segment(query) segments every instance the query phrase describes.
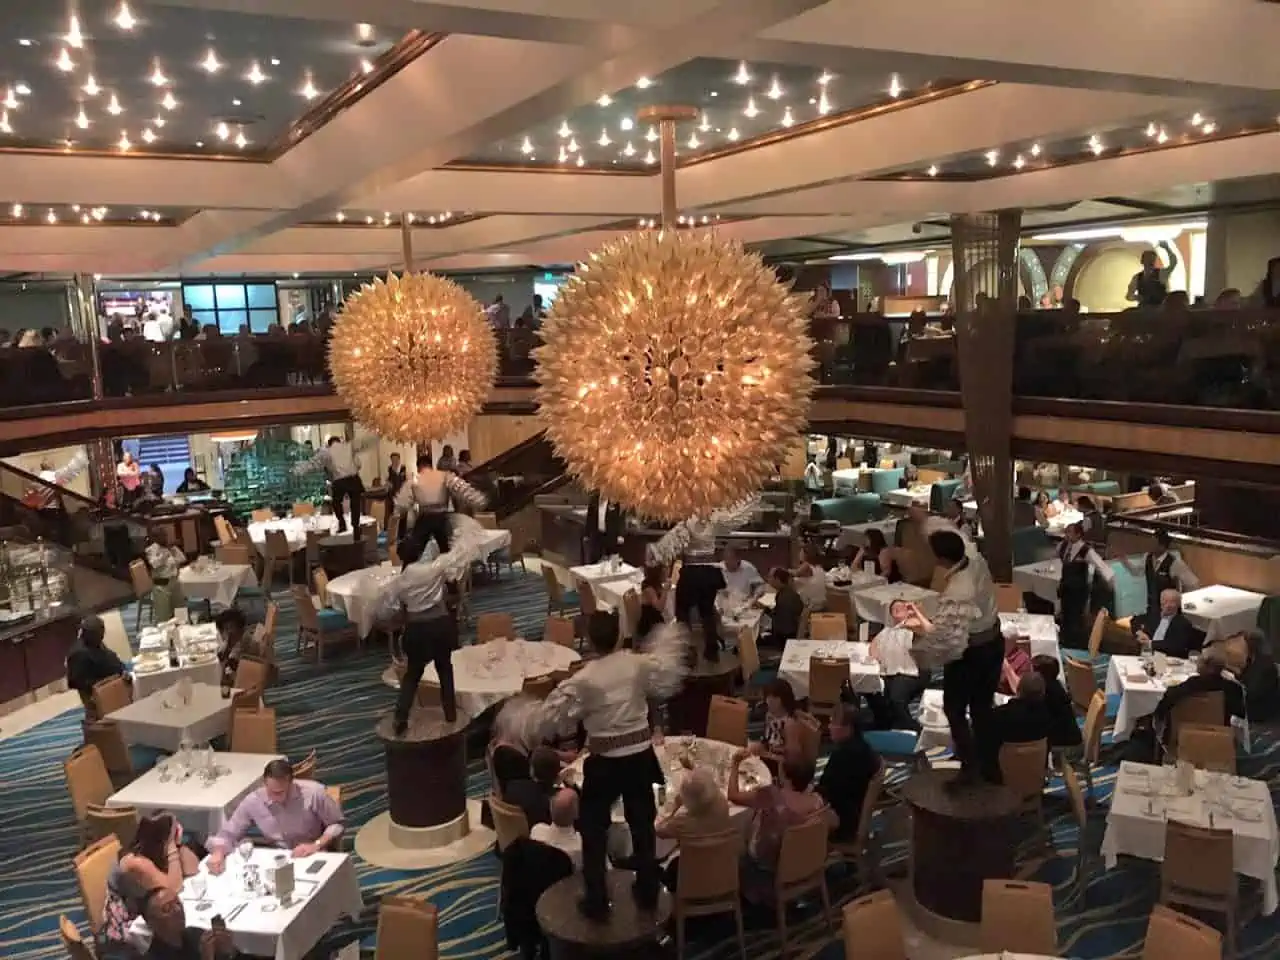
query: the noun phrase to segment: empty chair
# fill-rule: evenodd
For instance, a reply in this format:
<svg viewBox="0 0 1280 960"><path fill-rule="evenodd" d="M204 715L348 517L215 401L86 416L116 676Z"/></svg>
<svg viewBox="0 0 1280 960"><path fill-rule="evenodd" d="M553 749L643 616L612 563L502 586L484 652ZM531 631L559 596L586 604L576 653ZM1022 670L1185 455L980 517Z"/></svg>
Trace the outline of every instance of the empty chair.
<svg viewBox="0 0 1280 960"><path fill-rule="evenodd" d="M1180 905L1199 911L1211 911L1224 915L1226 955L1232 957L1236 954L1236 919L1238 907L1238 882L1234 867L1234 846L1232 830L1199 828L1171 818L1166 823L1164 856L1161 868L1161 884L1159 902L1165 905Z"/></svg>
<svg viewBox="0 0 1280 960"><path fill-rule="evenodd" d="M986 879L983 888L980 939L982 951L989 953L1013 952L1054 956L1058 954L1056 924L1051 886L1043 883L995 879Z"/></svg>
<svg viewBox="0 0 1280 960"><path fill-rule="evenodd" d="M825 607L828 614L840 615L844 617L847 631L849 626L856 623L856 619L849 590L844 589L827 588ZM847 634L834 639L848 639Z"/></svg>
<svg viewBox="0 0 1280 960"><path fill-rule="evenodd" d="M77 749L64 762L64 773L76 818L82 826L86 823L89 807L93 805L103 806L115 790L101 754L96 746L90 744Z"/></svg>
<svg viewBox="0 0 1280 960"><path fill-rule="evenodd" d="M1175 910L1157 904L1152 907L1141 960L1222 960L1222 935L1211 927Z"/></svg>
<svg viewBox="0 0 1280 960"><path fill-rule="evenodd" d="M115 836L119 842L122 849L127 849L132 846L139 822L137 810L131 806L100 806L95 804L88 807L86 822L86 832L88 840L92 842L108 836Z"/></svg>
<svg viewBox="0 0 1280 960"><path fill-rule="evenodd" d="M846 957L853 960L908 960L903 931L902 916L891 891L880 890L852 901L843 907L843 935Z"/></svg>
<svg viewBox="0 0 1280 960"><path fill-rule="evenodd" d="M273 755L278 753L276 717L274 708L260 706L255 709L236 709L232 711L229 739L230 752Z"/></svg>
<svg viewBox="0 0 1280 960"><path fill-rule="evenodd" d="M1180 727L1186 724L1193 724L1203 726L1226 726L1226 716L1223 692L1219 690L1196 693L1179 700L1172 709L1169 716L1170 730L1170 746L1176 753Z"/></svg>
<svg viewBox="0 0 1280 960"><path fill-rule="evenodd" d="M132 689L124 677L116 675L100 681L94 685L91 696L97 717L101 719L106 718L110 714L132 703Z"/></svg>
<svg viewBox="0 0 1280 960"><path fill-rule="evenodd" d="M122 847L115 835L108 835L88 846L74 857L73 862L82 903L92 931L99 931L103 926L107 883L111 870L118 860Z"/></svg>
<svg viewBox="0 0 1280 960"><path fill-rule="evenodd" d="M509 613L499 612L479 614L476 624L477 643L483 643L499 638L514 639L516 635L514 620Z"/></svg>
<svg viewBox="0 0 1280 960"><path fill-rule="evenodd" d="M549 563L543 562L542 567L543 580L548 602L548 614L551 615L573 609L578 603L578 596L576 592L564 590L552 567Z"/></svg>
<svg viewBox="0 0 1280 960"><path fill-rule="evenodd" d="M314 505L308 502L298 502L293 505L291 513L295 517L306 517L313 516L316 511Z"/></svg>
<svg viewBox="0 0 1280 960"><path fill-rule="evenodd" d="M291 589L295 600L295 607L299 621L297 649L299 653L314 647L318 663L323 660L324 648L331 643L350 641L359 642L357 629L344 614L332 609L317 610L306 587L295 584Z"/></svg>
<svg viewBox="0 0 1280 960"><path fill-rule="evenodd" d="M1000 613L1014 613L1019 611L1023 606L1022 590L1014 584L1004 583L996 583L997 607Z"/></svg>
<svg viewBox="0 0 1280 960"><path fill-rule="evenodd" d="M1235 774L1237 758L1234 731L1230 726L1209 726L1184 722L1178 729L1176 753L1177 759L1189 761L1197 768L1212 771Z"/></svg>
<svg viewBox="0 0 1280 960"><path fill-rule="evenodd" d="M745 934L741 901L739 864L743 841L741 831L734 829L723 833L681 839L680 860L674 906L677 958L683 958L685 946L685 922L687 918L733 913L740 955L746 960Z"/></svg>
<svg viewBox="0 0 1280 960"><path fill-rule="evenodd" d="M230 545L235 539L235 534L232 526L223 514L216 514L213 519L216 534L217 533L220 545Z"/></svg>
<svg viewBox="0 0 1280 960"><path fill-rule="evenodd" d="M270 677L270 670L268 665L264 660L248 656L240 656L232 685L237 689L266 688Z"/></svg>
<svg viewBox="0 0 1280 960"><path fill-rule="evenodd" d="M549 616L544 625L544 629L542 638L544 642L552 642L571 649L576 646L574 625L572 620L557 616Z"/></svg>
<svg viewBox="0 0 1280 960"><path fill-rule="evenodd" d="M711 695L706 732L706 738L744 747L747 745L749 708L747 701L721 695Z"/></svg>
<svg viewBox="0 0 1280 960"><path fill-rule="evenodd" d="M833 927L830 897L825 871L828 851L828 824L821 816L813 816L801 824L790 826L784 831L780 847L775 877L774 897L777 923L783 957L787 954L788 938L785 904L817 889L821 897L825 919L829 927Z"/></svg>
<svg viewBox="0 0 1280 960"><path fill-rule="evenodd" d="M251 564L251 558L248 548L241 544L228 543L215 546L215 558L220 564L238 566L247 566Z"/></svg>
<svg viewBox="0 0 1280 960"><path fill-rule="evenodd" d="M114 783L127 783L134 777L135 771L129 751L117 723L110 720L99 720L86 723L84 727L85 742L94 746L98 749L109 775Z"/></svg>
<svg viewBox="0 0 1280 960"><path fill-rule="evenodd" d="M256 709L261 705L262 687L251 687L240 691L233 694L231 706L232 712L247 709L251 710Z"/></svg>
<svg viewBox="0 0 1280 960"><path fill-rule="evenodd" d="M264 537L264 547L262 553L264 560L262 587L267 593L271 592L277 571L281 567L285 570L289 583L293 584L293 571L292 554L286 534L280 530L266 530Z"/></svg>
<svg viewBox="0 0 1280 960"><path fill-rule="evenodd" d="M810 639L817 641L845 641L848 637L848 622L844 614L826 612L828 613L813 613L810 617Z"/></svg>
<svg viewBox="0 0 1280 960"><path fill-rule="evenodd" d="M385 896L379 907L374 960L401 960L411 957L421 960L435 960L439 957L438 946L438 919L435 907L423 899L405 896Z"/></svg>
<svg viewBox="0 0 1280 960"><path fill-rule="evenodd" d="M809 698L810 712L819 717L829 716L840 701L841 695L850 678L850 661L845 658L831 658L811 657L809 661Z"/></svg>
<svg viewBox="0 0 1280 960"><path fill-rule="evenodd" d="M154 620L154 612L152 596L154 585L147 564L141 559L136 559L129 564L129 574L134 593L137 610L135 621L135 632L140 628L144 607L146 607Z"/></svg>

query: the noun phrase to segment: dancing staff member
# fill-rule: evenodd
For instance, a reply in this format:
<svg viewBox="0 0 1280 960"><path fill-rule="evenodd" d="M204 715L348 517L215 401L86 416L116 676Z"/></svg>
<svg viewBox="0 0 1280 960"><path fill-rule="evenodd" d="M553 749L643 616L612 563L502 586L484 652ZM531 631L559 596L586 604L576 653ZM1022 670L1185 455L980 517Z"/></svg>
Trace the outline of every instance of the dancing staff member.
<svg viewBox="0 0 1280 960"><path fill-rule="evenodd" d="M442 553L449 551L450 506L460 504L474 509L482 507L488 502L485 495L453 472L434 468L429 454L417 457L417 471L413 483L400 489L395 501L396 510L407 513L410 507L417 507L417 517L413 527L412 538L425 544L428 539L434 539Z"/></svg>
<svg viewBox="0 0 1280 960"><path fill-rule="evenodd" d="M330 483L332 506L338 521L337 533L344 533L347 529L344 507L344 500L351 499L352 532L358 530L362 507L363 483L359 475L360 465L359 453L376 443L376 438L367 438L359 443L353 443L331 435L325 449L315 454L311 459L295 465L294 472L298 474L323 469Z"/></svg>
<svg viewBox="0 0 1280 960"><path fill-rule="evenodd" d="M665 780L653 748L649 716L649 700L664 700L678 692L685 674L687 631L680 623L655 628L645 650L618 650L619 626L616 614L597 611L588 620L588 639L597 656L573 676L560 683L543 702L522 695L507 702L496 721L505 740L515 737L517 742L539 742L580 723L586 730L588 755L584 761L580 821L585 896L578 906L586 918L604 919L610 912L606 884L606 848L613 804L621 796L632 840L636 903L648 911L657 905L660 879L655 852L656 805L652 786Z"/></svg>
<svg viewBox="0 0 1280 960"><path fill-rule="evenodd" d="M441 691L441 702L445 720L451 724L458 719L451 655L458 645L458 633L455 617L448 607L446 583L459 581L478 555L476 531L481 530L472 518L456 517L452 531L447 516L445 522L445 540L450 549L441 554L435 543L410 536L400 543L399 554L404 563L401 573L383 587L377 603L375 617L378 622L396 621L404 616L403 648L408 665L401 681L394 716L394 733L401 737L407 728L410 711L428 661L435 663Z"/></svg>
<svg viewBox="0 0 1280 960"><path fill-rule="evenodd" d="M670 565L676 558L683 558L683 563L675 591L675 613L678 620L687 625L691 623L691 614L696 610L703 629L705 659L712 661L719 660L720 644L716 606L716 595L727 587L723 571L715 562L716 536L726 536L749 519L756 502L754 498L727 509L713 511L707 520L692 518L678 524L648 548L650 564Z"/></svg>
<svg viewBox="0 0 1280 960"><path fill-rule="evenodd" d="M606 556L617 552L622 543L626 525L623 509L620 504L603 498L599 491L593 491L588 500L586 518L586 541L587 551L586 562L592 564L598 563Z"/></svg>
<svg viewBox="0 0 1280 960"><path fill-rule="evenodd" d="M1159 530L1155 536L1158 550L1145 554L1141 566L1134 565L1126 556L1120 560L1133 576L1144 576L1147 593L1147 616L1152 623L1159 622L1161 594L1168 589L1182 593L1200 588L1200 580L1190 569L1178 553L1171 551L1171 537L1167 531Z"/></svg>
<svg viewBox="0 0 1280 960"><path fill-rule="evenodd" d="M1087 648L1090 630L1089 617L1095 578L1100 577L1108 593L1114 585L1115 573L1084 538L1083 525L1078 522L1068 526L1058 552L1062 568L1058 591L1060 639L1063 649L1081 650Z"/></svg>
<svg viewBox="0 0 1280 960"><path fill-rule="evenodd" d="M396 496L407 482L407 468L401 463L401 455L397 452L390 454L390 460L386 476L386 484L388 488L388 500L393 504Z"/></svg>

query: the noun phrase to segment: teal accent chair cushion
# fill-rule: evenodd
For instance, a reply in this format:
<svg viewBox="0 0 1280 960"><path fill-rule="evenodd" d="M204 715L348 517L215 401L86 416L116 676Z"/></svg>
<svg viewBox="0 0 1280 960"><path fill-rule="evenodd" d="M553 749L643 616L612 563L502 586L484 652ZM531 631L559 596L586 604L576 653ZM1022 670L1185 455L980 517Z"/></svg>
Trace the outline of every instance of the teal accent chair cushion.
<svg viewBox="0 0 1280 960"><path fill-rule="evenodd" d="M962 481L958 479L950 479L935 482L931 485L929 509L935 513L942 513L946 503L953 499L956 492L962 486Z"/></svg>
<svg viewBox="0 0 1280 960"><path fill-rule="evenodd" d="M1113 613L1113 620L1145 613L1147 606L1147 589L1145 576L1132 574L1120 560L1113 560L1108 563L1115 573L1115 601L1117 609Z"/></svg>
<svg viewBox="0 0 1280 960"><path fill-rule="evenodd" d="M1015 528L1012 532L1013 565L1018 566L1036 563L1053 552L1054 544L1046 532L1038 526Z"/></svg>
<svg viewBox="0 0 1280 960"><path fill-rule="evenodd" d="M899 489L900 482L904 475L904 468L895 468L893 469L879 469L872 471L871 476L872 490L875 494L880 495Z"/></svg>
<svg viewBox="0 0 1280 960"><path fill-rule="evenodd" d="M1119 483L1113 480L1103 480L1074 486L1070 488L1073 493L1091 493L1103 496L1116 496L1122 493Z"/></svg>
<svg viewBox="0 0 1280 960"><path fill-rule="evenodd" d="M880 756L897 757L913 757L917 752L918 734L912 731L892 730L867 731L864 735L866 741Z"/></svg>
<svg viewBox="0 0 1280 960"><path fill-rule="evenodd" d="M853 495L813 501L810 508L810 516L813 521L835 521L843 525L850 525L866 523L881 519L887 515L887 510L877 493L859 493Z"/></svg>
<svg viewBox="0 0 1280 960"><path fill-rule="evenodd" d="M322 632L332 632L349 628L351 623L345 614L332 608L320 608L317 612L319 625Z"/></svg>

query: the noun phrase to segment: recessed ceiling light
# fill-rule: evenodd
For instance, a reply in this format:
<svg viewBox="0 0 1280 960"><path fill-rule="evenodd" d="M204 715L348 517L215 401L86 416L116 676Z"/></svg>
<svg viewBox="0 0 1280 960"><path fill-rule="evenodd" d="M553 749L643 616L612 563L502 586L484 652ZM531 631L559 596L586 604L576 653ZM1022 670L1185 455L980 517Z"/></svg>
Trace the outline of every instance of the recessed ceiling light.
<svg viewBox="0 0 1280 960"><path fill-rule="evenodd" d="M223 64L218 58L214 49L209 47L202 61L198 65L209 74L215 74L222 68Z"/></svg>
<svg viewBox="0 0 1280 960"><path fill-rule="evenodd" d="M607 94L603 94L598 98L597 103L602 108L610 106L614 100Z"/></svg>
<svg viewBox="0 0 1280 960"><path fill-rule="evenodd" d="M371 225L373 222L373 217L367 215L365 218L365 223Z"/></svg>
<svg viewBox="0 0 1280 960"><path fill-rule="evenodd" d="M580 168L585 165L585 159L580 155L576 158L575 165Z"/></svg>
<svg viewBox="0 0 1280 960"><path fill-rule="evenodd" d="M558 154L558 162L562 163L567 162L569 156L564 146L560 146Z"/></svg>
<svg viewBox="0 0 1280 960"><path fill-rule="evenodd" d="M127 132L122 132L121 136L117 144L118 149L122 152L126 152L130 150L132 146L132 144L127 135Z"/></svg>
<svg viewBox="0 0 1280 960"><path fill-rule="evenodd" d="M72 14L69 18L68 32L65 38L67 44L74 48L79 48L83 47L83 37L78 16Z"/></svg>
<svg viewBox="0 0 1280 960"><path fill-rule="evenodd" d="M645 140L648 142L655 142L660 138L657 130L652 124L648 129L645 135Z"/></svg>
<svg viewBox="0 0 1280 960"><path fill-rule="evenodd" d="M340 223L344 222L346 218L344 213L340 210L336 215L335 220Z"/></svg>
<svg viewBox="0 0 1280 960"><path fill-rule="evenodd" d="M1155 139L1158 144L1163 144L1167 142L1169 138L1165 128L1160 128Z"/></svg>
<svg viewBox="0 0 1280 960"><path fill-rule="evenodd" d="M72 72L75 68L75 64L66 48L63 48L55 62L55 66L62 72Z"/></svg>
<svg viewBox="0 0 1280 960"><path fill-rule="evenodd" d="M53 208L49 208L46 215L46 221L50 224L56 224L58 220L57 214Z"/></svg>
<svg viewBox="0 0 1280 960"><path fill-rule="evenodd" d="M123 112L123 108L118 99L117 95L113 93L107 106L106 109L108 113L114 116L118 116Z"/></svg>
<svg viewBox="0 0 1280 960"><path fill-rule="evenodd" d="M86 112L83 107L81 107L75 119L76 126L82 129L88 129L91 123L91 122Z"/></svg>
<svg viewBox="0 0 1280 960"><path fill-rule="evenodd" d="M374 28L371 24L365 23L357 23L356 28L357 36L360 41L365 42L372 41L374 34Z"/></svg>
<svg viewBox="0 0 1280 960"><path fill-rule="evenodd" d="M770 86L765 95L771 99L778 100L783 96L783 91L778 78L775 74L772 79Z"/></svg>
<svg viewBox="0 0 1280 960"><path fill-rule="evenodd" d="M228 125L224 122L219 122L214 130L219 139L225 141L230 137L230 131Z"/></svg>
<svg viewBox="0 0 1280 960"><path fill-rule="evenodd" d="M244 134L243 130L239 130L234 140L235 145L240 149L244 149L247 145L248 141Z"/></svg>
<svg viewBox="0 0 1280 960"><path fill-rule="evenodd" d="M172 111L178 106L178 102L171 91L167 91L161 101L161 106L166 110Z"/></svg>
<svg viewBox="0 0 1280 960"><path fill-rule="evenodd" d="M1195 112L1191 118L1190 124L1194 126L1200 126L1204 122L1204 118L1200 112Z"/></svg>
<svg viewBox="0 0 1280 960"><path fill-rule="evenodd" d="M153 85L159 87L167 86L170 82L169 78L165 75L158 61L154 65L153 70L147 80Z"/></svg>
<svg viewBox="0 0 1280 960"><path fill-rule="evenodd" d="M628 141L621 152L622 155L629 158L635 155L636 151L631 141Z"/></svg>
<svg viewBox="0 0 1280 960"><path fill-rule="evenodd" d="M523 141L520 148L521 152L525 155L530 155L534 153L534 146L529 137L527 135Z"/></svg>
<svg viewBox="0 0 1280 960"><path fill-rule="evenodd" d="M566 148L569 153L573 153L579 151L579 145L576 140L576 138L571 138L566 145Z"/></svg>
<svg viewBox="0 0 1280 960"><path fill-rule="evenodd" d="M13 130L9 119L9 115L7 111L0 112L0 133L8 134L12 134Z"/></svg>
<svg viewBox="0 0 1280 960"><path fill-rule="evenodd" d="M784 114L780 122L783 127L791 127L794 123L794 118L791 106L787 106L784 110Z"/></svg>
<svg viewBox="0 0 1280 960"><path fill-rule="evenodd" d="M709 96L713 98L718 97L718 91L713 90L709 92Z"/></svg>
<svg viewBox="0 0 1280 960"><path fill-rule="evenodd" d="M740 139L740 133L736 127L732 127L726 136L729 141L736 142Z"/></svg>
<svg viewBox="0 0 1280 960"><path fill-rule="evenodd" d="M1021 154L1017 154L1013 162L1013 167L1016 169L1021 170L1026 164L1025 158Z"/></svg>
<svg viewBox="0 0 1280 960"><path fill-rule="evenodd" d="M834 77L830 72L824 69L821 75L818 77L817 82L820 85L825 86L830 83Z"/></svg>
<svg viewBox="0 0 1280 960"><path fill-rule="evenodd" d="M195 144L196 148L202 148L206 145L203 140L197 140Z"/></svg>
<svg viewBox="0 0 1280 960"><path fill-rule="evenodd" d="M988 151L985 155L986 161L989 166L995 166L999 158L999 151L994 149Z"/></svg>
<svg viewBox="0 0 1280 960"><path fill-rule="evenodd" d="M374 65L369 59L362 59L360 62L360 66L362 73L366 75L370 74L375 70Z"/></svg>
<svg viewBox="0 0 1280 960"><path fill-rule="evenodd" d="M132 13L127 2L122 0L113 19L113 21L119 29L127 31L131 30L136 24L136 19Z"/></svg>
<svg viewBox="0 0 1280 960"><path fill-rule="evenodd" d="M14 203L11 208L11 216L16 218L24 216L24 209L22 203Z"/></svg>
<svg viewBox="0 0 1280 960"><path fill-rule="evenodd" d="M21 38L17 41L20 46L29 47L33 45L33 40L26 38Z"/></svg>
<svg viewBox="0 0 1280 960"><path fill-rule="evenodd" d="M16 109L20 106L20 102L17 97L13 88L8 88L5 99L0 102L6 109Z"/></svg>
<svg viewBox="0 0 1280 960"><path fill-rule="evenodd" d="M746 62L740 62L738 69L732 79L734 83L745 86L751 82L751 76Z"/></svg>
<svg viewBox="0 0 1280 960"><path fill-rule="evenodd" d="M242 101L238 98L233 98L232 105L238 107L242 105Z"/></svg>
<svg viewBox="0 0 1280 960"><path fill-rule="evenodd" d="M903 85L899 75L895 73L891 77L890 83L887 92L891 98L897 98L903 93Z"/></svg>
<svg viewBox="0 0 1280 960"><path fill-rule="evenodd" d="M612 141L608 134L607 129L603 129L601 134L597 141L598 145L602 147L606 147L610 145Z"/></svg>
<svg viewBox="0 0 1280 960"><path fill-rule="evenodd" d="M753 97L749 97L747 104L743 111L744 116L751 118L756 117L760 111L756 105Z"/></svg>
<svg viewBox="0 0 1280 960"><path fill-rule="evenodd" d="M928 176L932 177L936 177L939 171L937 165L931 165L926 172Z"/></svg>
<svg viewBox="0 0 1280 960"><path fill-rule="evenodd" d="M649 77L642 76L637 79L635 86L639 89L643 90L648 88L653 84Z"/></svg>
<svg viewBox="0 0 1280 960"><path fill-rule="evenodd" d="M619 126L622 131L631 131L634 127L634 120L629 116L623 116L619 122Z"/></svg>
<svg viewBox="0 0 1280 960"><path fill-rule="evenodd" d="M1203 124L1201 130L1204 135L1211 135L1217 130L1216 124L1211 121Z"/></svg>
<svg viewBox="0 0 1280 960"><path fill-rule="evenodd" d="M557 132L557 133L560 138L569 138L572 134L572 129L567 125L567 120L563 120Z"/></svg>
<svg viewBox="0 0 1280 960"><path fill-rule="evenodd" d="M257 61L254 61L245 76L246 80L255 86L259 85L265 81L267 77L262 71Z"/></svg>
<svg viewBox="0 0 1280 960"><path fill-rule="evenodd" d="M711 125L707 113L704 111L701 116L700 122L698 128L699 131L705 133L711 129Z"/></svg>
<svg viewBox="0 0 1280 960"><path fill-rule="evenodd" d="M698 149L701 145L696 133L691 133L687 145L689 149L694 150Z"/></svg>
<svg viewBox="0 0 1280 960"><path fill-rule="evenodd" d="M101 88L93 74L89 74L81 88L84 93L89 96L96 96L101 92Z"/></svg>
<svg viewBox="0 0 1280 960"><path fill-rule="evenodd" d="M31 88L24 83L18 83L15 87L16 92L21 96L27 96L31 94Z"/></svg>
<svg viewBox="0 0 1280 960"><path fill-rule="evenodd" d="M645 164L650 165L656 163L656 159L651 149L646 154L643 160Z"/></svg>
<svg viewBox="0 0 1280 960"><path fill-rule="evenodd" d="M304 99L312 100L319 96L319 91L315 86L312 77L308 75L299 93Z"/></svg>
<svg viewBox="0 0 1280 960"><path fill-rule="evenodd" d="M818 99L817 110L820 115L827 115L832 109L825 88Z"/></svg>
<svg viewBox="0 0 1280 960"><path fill-rule="evenodd" d="M269 64L274 67L278 67L281 63L280 59L274 57L269 60Z"/></svg>
<svg viewBox="0 0 1280 960"><path fill-rule="evenodd" d="M155 133L149 128L145 128L142 134L142 139L149 144L154 142L157 138Z"/></svg>
<svg viewBox="0 0 1280 960"><path fill-rule="evenodd" d="M1032 144L1029 151L1032 157L1038 157L1041 155L1042 149L1041 145L1037 142Z"/></svg>

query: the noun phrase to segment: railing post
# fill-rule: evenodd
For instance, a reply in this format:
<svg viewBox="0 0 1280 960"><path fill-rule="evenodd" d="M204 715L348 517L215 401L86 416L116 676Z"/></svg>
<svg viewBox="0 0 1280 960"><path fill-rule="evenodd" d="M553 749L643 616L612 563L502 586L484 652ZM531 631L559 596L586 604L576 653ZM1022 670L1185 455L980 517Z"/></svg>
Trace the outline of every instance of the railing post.
<svg viewBox="0 0 1280 960"><path fill-rule="evenodd" d="M1015 328L1017 316L1018 246L1021 218L1019 209L989 213L958 215L951 217L960 377L971 478L984 533L984 550L994 577L1006 582L1012 579L1012 382Z"/></svg>

